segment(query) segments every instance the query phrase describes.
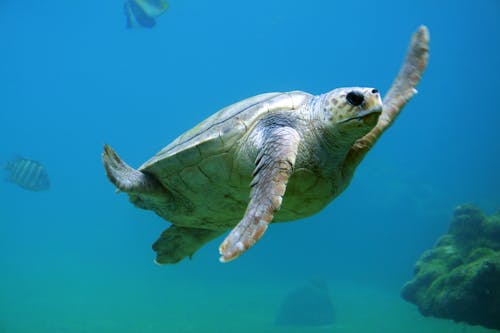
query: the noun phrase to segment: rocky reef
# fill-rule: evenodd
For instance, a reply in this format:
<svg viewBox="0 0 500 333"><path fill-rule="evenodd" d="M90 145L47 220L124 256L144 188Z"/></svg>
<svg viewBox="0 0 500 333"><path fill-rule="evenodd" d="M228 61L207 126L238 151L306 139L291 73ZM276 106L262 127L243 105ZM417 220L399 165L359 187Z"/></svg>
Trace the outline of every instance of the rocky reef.
<svg viewBox="0 0 500 333"><path fill-rule="evenodd" d="M479 209L471 205L461 205L456 208L447 234L440 237L433 249L425 251L415 265L413 278L402 287L402 297L406 300L417 305L419 310L423 315L451 319L458 322L463 322L473 325L481 325L485 327L500 330L500 211L489 217L485 216Z"/></svg>

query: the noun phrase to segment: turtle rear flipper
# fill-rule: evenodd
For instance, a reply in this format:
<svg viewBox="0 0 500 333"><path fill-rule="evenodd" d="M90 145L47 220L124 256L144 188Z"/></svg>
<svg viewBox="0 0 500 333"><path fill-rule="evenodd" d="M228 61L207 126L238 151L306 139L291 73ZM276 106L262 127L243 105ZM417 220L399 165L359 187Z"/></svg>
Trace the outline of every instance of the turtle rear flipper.
<svg viewBox="0 0 500 333"><path fill-rule="evenodd" d="M166 191L162 185L157 180L151 176L138 170L134 169L124 162L112 148L106 144L102 154L102 159L106 172L107 176L112 183L116 186L118 190L129 193L156 195L161 194Z"/></svg>
<svg viewBox="0 0 500 333"><path fill-rule="evenodd" d="M197 228L189 228L172 225L163 232L158 240L153 245L153 250L155 250L157 254L155 261L158 264L173 264L180 261L186 257L191 257L202 246L208 242L222 234L225 230L212 230Z"/></svg>

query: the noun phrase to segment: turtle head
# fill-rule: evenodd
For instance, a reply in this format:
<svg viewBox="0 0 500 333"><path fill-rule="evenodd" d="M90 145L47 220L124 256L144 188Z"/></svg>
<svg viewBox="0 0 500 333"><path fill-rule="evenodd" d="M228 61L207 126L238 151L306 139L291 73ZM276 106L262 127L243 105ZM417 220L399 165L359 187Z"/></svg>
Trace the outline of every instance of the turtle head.
<svg viewBox="0 0 500 333"><path fill-rule="evenodd" d="M337 151L339 147L349 149L354 142L362 137L374 128L382 111L382 101L379 92L373 88L349 87L351 88L339 88L331 91L325 94L320 97L320 108L315 109L320 112L323 125L322 135L326 142Z"/></svg>
<svg viewBox="0 0 500 333"><path fill-rule="evenodd" d="M368 130L375 126L382 111L382 101L379 93L377 89L371 88L351 87L349 88L339 88L327 93L324 97L323 111L327 113L329 125L339 129L358 128L368 128Z"/></svg>

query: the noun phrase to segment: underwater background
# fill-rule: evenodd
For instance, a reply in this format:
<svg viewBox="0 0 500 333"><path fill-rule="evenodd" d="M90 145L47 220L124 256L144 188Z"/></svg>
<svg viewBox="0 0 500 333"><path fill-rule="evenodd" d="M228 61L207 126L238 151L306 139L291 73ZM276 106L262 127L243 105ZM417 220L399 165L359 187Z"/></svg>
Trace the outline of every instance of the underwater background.
<svg viewBox="0 0 500 333"><path fill-rule="evenodd" d="M490 332L484 328L420 316L416 307L400 298L400 287L412 277L414 261L446 231L455 205L472 202L489 215L500 208L500 109L500 0L456 1L295 1L173 0L153 29L126 29L122 1L0 0L0 162L18 155L42 162L50 174L51 189L44 192L29 192L9 182L0 182L0 332L354 332ZM226 264L218 263L219 238L198 251L195 256L176 265L156 266L151 245L168 224L152 212L135 208L124 194L117 195L104 173L100 156L104 142L112 145L126 161L136 168L183 132L224 106L263 92L299 90L320 94L341 86L371 86L385 93L399 70L411 36L421 23L428 26L431 36L429 65L415 96L363 162L348 189L318 215L297 222L271 225L261 241L236 261ZM272 324L282 300L291 289L317 279L327 281L335 311L335 323L327 327L282 327Z"/></svg>

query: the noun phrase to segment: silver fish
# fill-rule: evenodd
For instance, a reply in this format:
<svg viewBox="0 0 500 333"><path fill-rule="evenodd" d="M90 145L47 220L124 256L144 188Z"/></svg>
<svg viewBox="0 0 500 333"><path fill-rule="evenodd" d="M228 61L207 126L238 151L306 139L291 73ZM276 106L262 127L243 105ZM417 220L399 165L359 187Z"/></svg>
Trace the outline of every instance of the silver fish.
<svg viewBox="0 0 500 333"><path fill-rule="evenodd" d="M7 181L14 183L27 190L34 191L42 191L50 189L50 180L46 169L41 162L20 157L12 161L8 161L2 166L8 173Z"/></svg>

